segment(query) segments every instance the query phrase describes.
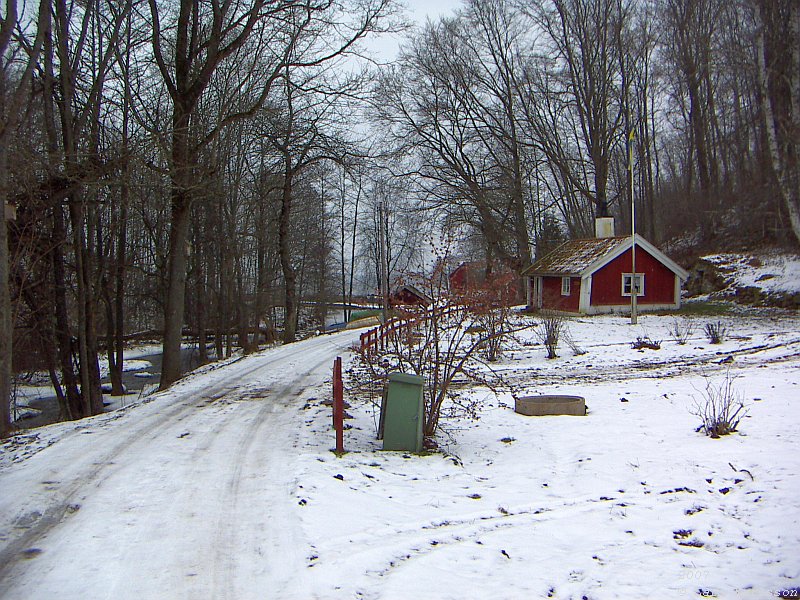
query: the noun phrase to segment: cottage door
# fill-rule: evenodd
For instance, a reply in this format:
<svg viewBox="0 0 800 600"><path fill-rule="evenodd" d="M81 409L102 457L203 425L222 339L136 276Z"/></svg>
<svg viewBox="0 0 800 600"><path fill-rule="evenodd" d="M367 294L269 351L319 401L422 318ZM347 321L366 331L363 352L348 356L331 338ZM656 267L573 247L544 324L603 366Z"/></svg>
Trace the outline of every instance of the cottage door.
<svg viewBox="0 0 800 600"><path fill-rule="evenodd" d="M541 309L543 306L543 279L541 276L533 277L533 306L538 309Z"/></svg>

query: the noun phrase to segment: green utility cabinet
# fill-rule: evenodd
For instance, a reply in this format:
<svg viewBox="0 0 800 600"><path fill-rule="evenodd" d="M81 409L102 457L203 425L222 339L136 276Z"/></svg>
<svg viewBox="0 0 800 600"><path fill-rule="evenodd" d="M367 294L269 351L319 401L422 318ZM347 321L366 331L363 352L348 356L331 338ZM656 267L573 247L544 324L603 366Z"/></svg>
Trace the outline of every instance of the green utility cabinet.
<svg viewBox="0 0 800 600"><path fill-rule="evenodd" d="M383 449L421 452L423 447L423 395L424 377L398 372L390 374L384 397L382 417Z"/></svg>

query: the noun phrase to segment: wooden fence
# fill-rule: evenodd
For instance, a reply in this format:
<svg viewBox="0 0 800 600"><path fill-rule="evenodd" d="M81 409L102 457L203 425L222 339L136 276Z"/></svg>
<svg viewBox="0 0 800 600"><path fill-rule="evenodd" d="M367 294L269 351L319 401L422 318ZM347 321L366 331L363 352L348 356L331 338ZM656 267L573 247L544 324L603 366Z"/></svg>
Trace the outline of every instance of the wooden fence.
<svg viewBox="0 0 800 600"><path fill-rule="evenodd" d="M378 348L385 349L386 339L394 333L398 331L405 330L405 334L410 334L413 327L421 321L425 321L433 317L429 309L424 314L416 315L412 318L395 317L377 327L371 329L360 335L360 349L362 353L369 355L374 354ZM438 309L437 318L445 318L461 310L465 310L466 306L456 305L451 305Z"/></svg>
<svg viewBox="0 0 800 600"><path fill-rule="evenodd" d="M360 348L361 352L369 355L374 353L378 348L383 349L385 348L386 339L395 332L405 329L408 330L413 326L417 319L393 318L377 327L371 329L360 335Z"/></svg>

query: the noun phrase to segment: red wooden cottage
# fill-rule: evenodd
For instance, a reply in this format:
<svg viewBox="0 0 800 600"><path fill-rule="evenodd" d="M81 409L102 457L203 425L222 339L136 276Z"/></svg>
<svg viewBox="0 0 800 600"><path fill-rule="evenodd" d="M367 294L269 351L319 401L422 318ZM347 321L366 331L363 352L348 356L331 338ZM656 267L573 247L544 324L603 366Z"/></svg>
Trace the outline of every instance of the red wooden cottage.
<svg viewBox="0 0 800 600"><path fill-rule="evenodd" d="M528 307L536 309L548 309L571 313L591 314L621 312L630 312L632 287L634 283L632 268L632 237L627 236L567 241L522 272L528 279ZM637 233L635 240L637 307L640 311L668 310L680 308L682 282L687 279L688 273Z"/></svg>

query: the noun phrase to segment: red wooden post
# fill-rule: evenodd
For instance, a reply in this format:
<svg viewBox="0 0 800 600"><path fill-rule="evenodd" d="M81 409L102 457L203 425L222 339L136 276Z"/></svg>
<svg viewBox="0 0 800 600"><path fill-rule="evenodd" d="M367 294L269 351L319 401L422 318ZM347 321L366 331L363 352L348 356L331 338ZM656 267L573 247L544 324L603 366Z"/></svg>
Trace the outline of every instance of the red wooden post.
<svg viewBox="0 0 800 600"><path fill-rule="evenodd" d="M343 419L344 415L343 398L342 363L341 357L337 357L334 363L333 386L333 405L334 425L336 433L336 453L344 453L343 442Z"/></svg>

